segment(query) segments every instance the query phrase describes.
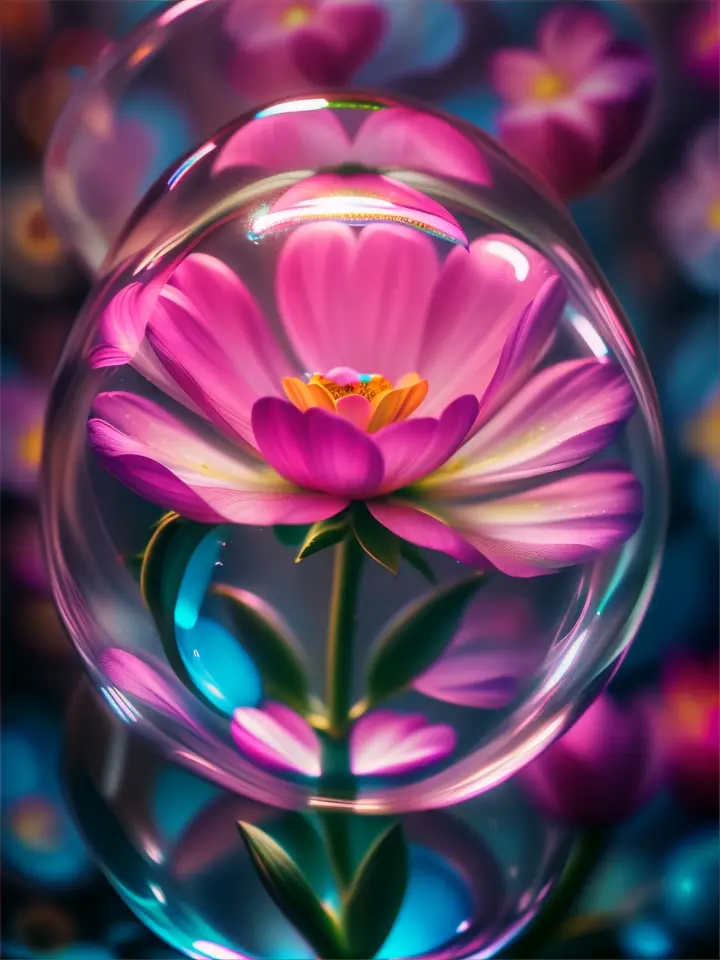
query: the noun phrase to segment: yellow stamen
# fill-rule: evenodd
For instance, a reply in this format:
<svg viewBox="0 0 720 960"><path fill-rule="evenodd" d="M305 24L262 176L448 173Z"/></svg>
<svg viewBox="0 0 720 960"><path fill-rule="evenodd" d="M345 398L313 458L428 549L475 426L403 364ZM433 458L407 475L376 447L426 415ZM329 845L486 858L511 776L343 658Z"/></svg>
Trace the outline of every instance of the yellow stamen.
<svg viewBox="0 0 720 960"><path fill-rule="evenodd" d="M568 92L568 88L566 82L560 74L554 71L549 70L539 74L532 82L531 91L533 99L543 101L547 101L555 99Z"/></svg>
<svg viewBox="0 0 720 960"><path fill-rule="evenodd" d="M18 456L21 462L26 465L31 467L35 467L39 465L42 456L43 436L43 423L39 422L31 427L20 439L18 446Z"/></svg>
<svg viewBox="0 0 720 960"><path fill-rule="evenodd" d="M280 14L280 22L283 27L290 30L304 26L312 20L313 12L309 6L303 4L299 4L288 8Z"/></svg>
<svg viewBox="0 0 720 960"><path fill-rule="evenodd" d="M390 381L378 375L374 375L367 381L357 381L347 384L340 384L319 374L313 374L308 385L317 385L321 387L335 400L351 394L362 396L371 401L380 393L392 389L392 385Z"/></svg>

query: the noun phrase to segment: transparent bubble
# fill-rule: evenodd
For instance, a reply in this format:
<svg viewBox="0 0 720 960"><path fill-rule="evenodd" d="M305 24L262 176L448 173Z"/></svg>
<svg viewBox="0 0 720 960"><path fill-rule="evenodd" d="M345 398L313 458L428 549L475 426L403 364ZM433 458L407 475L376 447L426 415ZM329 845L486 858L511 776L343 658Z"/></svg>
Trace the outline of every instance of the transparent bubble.
<svg viewBox="0 0 720 960"><path fill-rule="evenodd" d="M225 790L166 760L126 726L103 711L87 688L77 695L67 726L67 776L69 801L91 849L117 891L150 929L190 956L213 958L311 958L317 955L266 894L235 827L238 819L260 827L295 858L315 893L328 905L337 905L333 879L322 844L323 820L316 812L306 818ZM400 817L409 846L409 876L402 907L377 957L461 958L493 955L530 922L567 863L574 834L567 828L542 819L512 783L446 811L426 811ZM361 854L388 822L386 817L354 817L350 818L354 853Z"/></svg>
<svg viewBox="0 0 720 960"><path fill-rule="evenodd" d="M507 779L561 733L598 693L634 636L654 582L664 524L664 469L655 397L646 366L626 321L563 209L487 138L465 125L398 99L329 92L277 102L235 122L197 146L150 189L117 240L68 346L51 407L44 471L46 534L54 594L64 620L107 704L181 763L250 799L289 808L343 807L368 814L428 810L473 797Z"/></svg>

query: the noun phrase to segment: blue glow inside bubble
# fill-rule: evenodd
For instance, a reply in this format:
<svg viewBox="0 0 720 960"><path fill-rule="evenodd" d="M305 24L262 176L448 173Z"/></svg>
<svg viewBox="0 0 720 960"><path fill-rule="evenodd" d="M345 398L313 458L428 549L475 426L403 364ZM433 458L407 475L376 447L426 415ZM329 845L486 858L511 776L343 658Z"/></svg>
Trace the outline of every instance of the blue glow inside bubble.
<svg viewBox="0 0 720 960"><path fill-rule="evenodd" d="M409 850L410 862L410 876L404 900L397 920L390 934L377 955L385 957L396 957L422 955L450 940L457 932L466 929L473 915L473 903L466 885L460 875L440 856L422 847L411 845Z"/></svg>
<svg viewBox="0 0 720 960"><path fill-rule="evenodd" d="M169 841L175 841L181 834L189 823L193 821L206 806L222 795L222 790L213 784L194 776L179 768L167 767L162 769L158 775L154 786L152 805L154 820L160 834Z"/></svg>
<svg viewBox="0 0 720 960"><path fill-rule="evenodd" d="M232 634L222 624L207 618L199 617L194 627L188 631L178 627L176 631L179 652L191 678L203 695L225 714L230 715L236 707L256 706L263 692L260 676L252 660Z"/></svg>
<svg viewBox="0 0 720 960"><path fill-rule="evenodd" d="M202 540L195 550L187 566L180 585L174 616L176 627L186 631L192 630L196 625L203 602L214 573L222 545L221 539L217 531L213 531Z"/></svg>

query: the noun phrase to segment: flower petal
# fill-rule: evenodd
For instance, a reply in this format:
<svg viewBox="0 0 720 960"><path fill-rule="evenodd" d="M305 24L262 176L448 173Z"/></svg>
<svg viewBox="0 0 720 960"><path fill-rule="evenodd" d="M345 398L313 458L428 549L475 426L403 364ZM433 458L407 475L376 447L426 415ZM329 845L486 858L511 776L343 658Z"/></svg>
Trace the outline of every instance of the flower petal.
<svg viewBox="0 0 720 960"><path fill-rule="evenodd" d="M357 776L371 775L380 776L404 774L422 767L438 763L450 754L455 747L457 739L452 727L445 724L430 724L422 714L403 714L388 710L374 710L362 717L353 725L350 738L351 770Z"/></svg>
<svg viewBox="0 0 720 960"><path fill-rule="evenodd" d="M540 628L531 603L519 596L509 580L498 589L493 585L486 586L469 605L456 634L440 658L412 684L422 694L446 702L483 709L499 709L508 705L517 695L522 683L533 675L543 661L549 639Z"/></svg>
<svg viewBox="0 0 720 960"><path fill-rule="evenodd" d="M316 734L304 719L287 706L277 703L269 703L262 709L249 707L239 708L234 711L231 728L232 737L239 749L257 763L270 768L288 770L312 777L318 777L321 773L321 746Z"/></svg>
<svg viewBox="0 0 720 960"><path fill-rule="evenodd" d="M546 281L533 300L521 314L503 347L497 367L480 403L480 419L485 422L507 397L512 395L527 377L541 355L556 327L566 303L566 285L558 276Z"/></svg>
<svg viewBox="0 0 720 960"><path fill-rule="evenodd" d="M279 113L257 117L239 129L221 150L213 167L214 175L229 167L244 166L258 167L268 173L292 170L314 171L321 167L330 167L351 161L351 142L337 116L329 109Z"/></svg>
<svg viewBox="0 0 720 960"><path fill-rule="evenodd" d="M439 514L501 571L512 576L535 576L566 566L583 563L627 540L637 529L642 518L642 486L633 474L619 466L609 464L589 471L506 497L458 506L449 503L437 504Z"/></svg>
<svg viewBox="0 0 720 960"><path fill-rule="evenodd" d="M99 341L91 348L88 359L90 366L94 368L122 365L129 362L135 355L145 334L145 330L150 314L149 290L143 283L131 283L120 291L109 301L102 314L99 325Z"/></svg>
<svg viewBox="0 0 720 960"><path fill-rule="evenodd" d="M460 533L438 518L417 508L412 503L391 499L370 500L366 505L375 518L382 524L401 538L420 546L446 553L458 561L479 569L484 569L490 566L482 554L469 543Z"/></svg>
<svg viewBox="0 0 720 960"><path fill-rule="evenodd" d="M491 175L486 162L475 140L440 117L403 107L394 107L371 113L362 125L355 139L353 157L355 161L374 168L418 170L480 184L490 184Z"/></svg>
<svg viewBox="0 0 720 960"><path fill-rule="evenodd" d="M177 683L176 677L159 664L153 665L129 652L119 648L108 648L100 654L97 666L111 684L122 692L150 704L153 708L174 718L201 734L203 730L183 708L178 698Z"/></svg>
<svg viewBox="0 0 720 960"><path fill-rule="evenodd" d="M336 410L339 415L355 425L359 429L365 431L368 427L372 413L370 402L363 396L356 394L350 394L338 399L336 403Z"/></svg>
<svg viewBox="0 0 720 960"><path fill-rule="evenodd" d="M373 55L382 36L385 23L385 11L380 4L358 0L345 0L340 3L324 3L319 6L316 16L304 27L296 30L291 36L290 45L293 57L305 80L315 84L345 86L355 72Z"/></svg>
<svg viewBox="0 0 720 960"><path fill-rule="evenodd" d="M444 464L460 447L476 419L479 403L472 395L458 398L448 406L439 419L414 418L388 426L377 433L375 441L383 456L385 471L383 490L387 492L410 484L430 474Z"/></svg>
<svg viewBox="0 0 720 960"><path fill-rule="evenodd" d="M428 390L428 384L426 380L419 380L415 383L399 386L382 394L377 398L378 402L373 405L372 416L367 427L369 433L375 432L392 423L406 420L420 405L426 397Z"/></svg>
<svg viewBox="0 0 720 960"><path fill-rule="evenodd" d="M509 48L499 51L491 60L491 85L502 98L511 103L523 103L534 98L533 88L537 80L549 72L550 68L545 59L534 51L518 48Z"/></svg>
<svg viewBox="0 0 720 960"><path fill-rule="evenodd" d="M456 246L447 256L432 294L417 364L408 367L429 380L429 393L423 408L429 415L438 415L457 395L470 394L480 397L493 376L506 340L523 309L532 301L545 281L557 273L549 262L531 247L508 235L496 234L483 237L473 242L468 250Z"/></svg>
<svg viewBox="0 0 720 960"><path fill-rule="evenodd" d="M576 87L575 96L597 103L629 100L637 94L638 90L652 81L653 75L652 62L645 53L640 51L634 56L616 56L605 59L600 66L588 74Z"/></svg>
<svg viewBox="0 0 720 960"><path fill-rule="evenodd" d="M583 359L554 364L538 373L501 407L474 435L462 449L460 463L447 473L428 478L426 483L443 496L469 494L487 484L504 483L574 466L609 445L634 411L636 404L634 392L622 368L615 364Z"/></svg>
<svg viewBox="0 0 720 960"><path fill-rule="evenodd" d="M140 495L164 507L201 522L216 523L222 520L257 525L312 522L332 516L347 505L347 500L294 491L286 482L258 464L233 457L151 401L130 393L110 392L97 396L94 407L97 417L88 422L88 435L94 451L104 466L122 482Z"/></svg>
<svg viewBox="0 0 720 960"><path fill-rule="evenodd" d="M302 413L288 402L274 398L263 398L256 403L252 412L252 424L258 445L263 455L279 474L298 486L350 499L361 499L376 493L382 480L384 465L380 451L369 436L341 417L316 407Z"/></svg>
<svg viewBox="0 0 720 960"><path fill-rule="evenodd" d="M388 224L372 224L358 232L346 224L331 222L305 224L294 231L284 244L277 272L277 301L288 335L304 370L324 372L333 367L348 366L365 373L379 372L393 382L417 366L417 357L426 309L438 270L437 256L430 237L411 229Z"/></svg>
<svg viewBox="0 0 720 960"><path fill-rule="evenodd" d="M609 20L598 11L591 9L583 9L574 7L554 7L543 20L538 31L538 46L543 55L552 67L562 72L575 82L579 81L602 57L613 38L612 30Z"/></svg>
<svg viewBox="0 0 720 960"><path fill-rule="evenodd" d="M334 413L336 409L335 402L327 390L319 384L314 383L309 384L297 377L286 377L282 383L283 389L289 401L302 412L316 406L320 407Z"/></svg>
<svg viewBox="0 0 720 960"><path fill-rule="evenodd" d="M275 339L265 318L240 280L222 261L204 254L191 254L172 275L172 285L165 288L147 331L149 341L166 370L204 414L232 437L239 437L251 443L250 413L253 402L261 396L278 394L283 377L294 372Z"/></svg>

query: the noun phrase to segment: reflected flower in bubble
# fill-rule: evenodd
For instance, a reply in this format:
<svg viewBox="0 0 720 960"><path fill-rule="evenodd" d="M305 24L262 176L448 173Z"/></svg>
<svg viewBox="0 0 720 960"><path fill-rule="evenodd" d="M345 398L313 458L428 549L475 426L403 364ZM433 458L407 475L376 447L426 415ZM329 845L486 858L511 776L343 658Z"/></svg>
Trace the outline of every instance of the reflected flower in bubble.
<svg viewBox="0 0 720 960"><path fill-rule="evenodd" d="M453 639L438 660L412 684L414 688L425 695L449 703L483 709L502 709L516 697L523 680L533 675L542 661L545 651L538 623L531 604L507 590L493 591L491 586L483 590L470 604Z"/></svg>
<svg viewBox="0 0 720 960"><path fill-rule="evenodd" d="M629 538L642 516L642 488L632 472L608 462L556 479L551 474L580 464L610 444L636 406L633 391L622 370L612 363L589 358L558 363L534 373L565 307L565 288L542 256L507 236L485 236L466 249L456 245L441 264L430 237L405 227L376 223L360 231L332 222L301 225L285 242L277 271L276 302L295 361L276 338L246 287L225 264L205 254L191 254L179 265L145 317L134 316L132 298L127 305L135 340L146 321L146 335L132 360L149 378L202 417L195 430L149 399L117 390L98 395L88 427L91 445L102 464L142 497L205 523L300 524L330 518L355 501L363 501L377 520L400 537L482 569L490 565L514 576L532 576L587 560ZM102 334L125 341L128 325L104 322ZM239 456L213 438L212 427L236 446ZM91 354L116 349L111 342L96 345ZM230 344L244 343L241 364ZM302 379L297 370L316 371Z"/></svg>
<svg viewBox="0 0 720 960"><path fill-rule="evenodd" d="M510 48L499 51L491 62L491 84L507 104L499 117L499 136L505 147L566 198L589 189L636 145L639 132L647 118L653 89L653 66L647 53L637 44L617 40L607 19L599 10L558 4L541 21L537 36L537 49Z"/></svg>
<svg viewBox="0 0 720 960"><path fill-rule="evenodd" d="M373 710L355 721L351 729L349 741L351 772L356 776L391 776L403 774L441 761L453 751L457 740L454 730L446 724L431 724L420 714L405 714L389 710ZM264 766L291 771L310 777L319 777L322 773L322 744L318 735L305 719L285 705L271 702L260 708L238 708L233 715L231 732L237 746L243 753Z"/></svg>
<svg viewBox="0 0 720 960"><path fill-rule="evenodd" d="M361 167L371 171L413 170L453 177L481 184L489 182L489 170L475 143L441 117L403 107L377 108L377 104L367 103L364 117L357 132L352 137L330 108L333 102L320 98L316 100L291 100L262 111L233 135L221 150L213 168L214 173L237 166L259 167L266 173L288 171L289 156L293 158L294 169L311 171L336 167Z"/></svg>
<svg viewBox="0 0 720 960"><path fill-rule="evenodd" d="M681 653L670 657L665 666L662 677L660 730L669 748L669 765L671 780L682 798L700 807L717 812L719 800L720 766L720 670L717 655L706 658Z"/></svg>
<svg viewBox="0 0 720 960"><path fill-rule="evenodd" d="M688 7L683 30L681 34L681 50L688 72L692 74L713 93L717 92L718 80L720 76L720 2L716 0L702 0L704 1Z"/></svg>
<svg viewBox="0 0 720 960"><path fill-rule="evenodd" d="M714 124L705 128L695 136L688 149L682 166L670 179L661 191L658 199L657 220L665 245L681 269L693 283L705 290L716 290L720 281L720 146L718 126Z"/></svg>
<svg viewBox="0 0 720 960"><path fill-rule="evenodd" d="M632 815L660 785L664 771L662 743L649 705L639 700L623 707L617 704L604 692L567 732L519 773L519 781L543 810L552 817L585 826L598 826L614 824Z"/></svg>
<svg viewBox="0 0 720 960"><path fill-rule="evenodd" d="M35 496L42 451L45 409L48 397L48 386L17 375L9 375L0 382L0 390L2 438L1 442L2 458L2 486L16 493L31 497Z"/></svg>

